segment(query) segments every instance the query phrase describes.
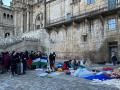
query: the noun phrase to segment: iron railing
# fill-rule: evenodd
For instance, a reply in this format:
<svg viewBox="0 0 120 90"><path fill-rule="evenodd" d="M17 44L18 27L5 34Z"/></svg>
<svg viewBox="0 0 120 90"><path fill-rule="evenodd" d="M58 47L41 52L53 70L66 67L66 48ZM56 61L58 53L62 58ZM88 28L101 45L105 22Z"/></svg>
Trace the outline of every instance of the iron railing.
<svg viewBox="0 0 120 90"><path fill-rule="evenodd" d="M106 0L104 4L96 5L94 6L93 4L93 7L86 8L82 8L84 9L77 11L79 12L75 12L76 9L72 8L71 12L72 11L71 17L70 17L71 21L76 20L74 19L78 20L88 17L93 17L97 15L103 14L107 14L105 13L110 12L120 9L120 2L118 1L116 2L116 6L113 8L109 8L108 1ZM67 16L63 16L58 18L52 19L50 18L46 20L46 27L53 26L58 25L56 24L61 24L69 22L70 20L66 20L68 19ZM77 5L75 4L71 4L73 8L73 5ZM52 12L50 13L54 13L56 12ZM80 8L79 6L78 8ZM48 17L47 15L46 17Z"/></svg>

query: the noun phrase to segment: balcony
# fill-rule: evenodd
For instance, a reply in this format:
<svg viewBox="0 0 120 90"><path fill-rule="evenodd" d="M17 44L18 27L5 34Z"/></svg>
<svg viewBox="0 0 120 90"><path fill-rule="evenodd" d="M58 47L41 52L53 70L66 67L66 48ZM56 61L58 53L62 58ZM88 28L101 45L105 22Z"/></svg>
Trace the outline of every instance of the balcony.
<svg viewBox="0 0 120 90"><path fill-rule="evenodd" d="M108 4L108 2L104 3L106 4L99 5L95 7L94 6L88 9L84 8L86 9L82 10L78 11L80 12L73 13L73 17L71 17L75 20L73 21L81 21L81 19L90 18L95 18L100 15L105 16L110 15L116 13L118 13L118 10L120 10L120 2L118 3L116 3L115 7L114 4L111 8ZM72 11L74 12L74 10Z"/></svg>
<svg viewBox="0 0 120 90"><path fill-rule="evenodd" d="M106 1L104 4L95 6L89 8L85 8L81 10L80 10L77 12L74 11L77 10L73 8L72 11L71 17L69 17L69 19L65 16L59 18L46 20L46 28L57 27L58 27L64 24L68 25L68 24L72 23L72 21L80 22L81 21L85 19L86 18L92 18L92 19L97 17L101 15L104 16L110 15L111 14L118 13L118 10L120 10L120 2L116 2L116 4L110 7L108 2L107 1L107 0ZM74 6L72 5L77 5L75 4L71 4L72 8ZM53 11L52 13L54 13Z"/></svg>
<svg viewBox="0 0 120 90"><path fill-rule="evenodd" d="M50 20L49 19L46 23L46 28L57 27L59 27L64 24L64 25L68 25L71 24L73 19L72 20L72 16L68 17L66 16L64 16L62 17Z"/></svg>

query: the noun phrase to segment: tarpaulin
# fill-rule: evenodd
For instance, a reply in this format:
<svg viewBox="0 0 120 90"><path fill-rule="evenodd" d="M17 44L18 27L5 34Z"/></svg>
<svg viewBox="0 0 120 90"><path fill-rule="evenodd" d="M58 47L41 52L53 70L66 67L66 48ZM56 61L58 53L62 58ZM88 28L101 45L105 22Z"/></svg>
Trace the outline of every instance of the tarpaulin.
<svg viewBox="0 0 120 90"><path fill-rule="evenodd" d="M101 75L96 75L85 77L87 79L92 80L97 79L102 80L106 80L113 79L113 78L104 74L99 74Z"/></svg>
<svg viewBox="0 0 120 90"><path fill-rule="evenodd" d="M86 77L94 75L94 73L90 71L89 71L85 68L79 68L79 70L78 68L74 74L74 76L83 78Z"/></svg>

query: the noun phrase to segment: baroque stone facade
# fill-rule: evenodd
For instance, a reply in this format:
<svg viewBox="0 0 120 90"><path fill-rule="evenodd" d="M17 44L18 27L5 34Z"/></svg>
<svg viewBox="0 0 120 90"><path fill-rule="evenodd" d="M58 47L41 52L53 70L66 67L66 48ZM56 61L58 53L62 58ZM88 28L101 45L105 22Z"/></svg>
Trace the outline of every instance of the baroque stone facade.
<svg viewBox="0 0 120 90"><path fill-rule="evenodd" d="M110 61L112 55L115 53L119 60L120 54L119 48L120 40L120 35L119 37L120 31L119 27L120 21L119 8L120 0L53 0L48 0L50 1L46 2L46 24L45 26L47 30L51 31L50 34L50 36L53 42L54 42L53 51L57 51L61 57L67 56L69 57L78 58L82 57L89 58L96 62L106 61Z"/></svg>
<svg viewBox="0 0 120 90"><path fill-rule="evenodd" d="M0 0L0 37L5 38L3 37L12 36L14 35L14 29L13 18L14 16L12 8L4 5L3 4L2 0Z"/></svg>
<svg viewBox="0 0 120 90"><path fill-rule="evenodd" d="M29 32L39 33L38 34L34 34L35 37L36 35L39 40L38 41L37 48L38 50L42 50L48 53L53 52L53 51L57 53L57 57L62 58L81 58L83 57L88 58L96 62L105 61L109 61L114 52L117 56L119 60L120 58L120 11L119 13L120 5L120 0L12 0L11 7L13 8L14 16L14 34L15 36L19 36L26 33L29 34ZM35 47L36 49L36 45L34 45L33 48ZM29 38L32 35L28 35Z"/></svg>

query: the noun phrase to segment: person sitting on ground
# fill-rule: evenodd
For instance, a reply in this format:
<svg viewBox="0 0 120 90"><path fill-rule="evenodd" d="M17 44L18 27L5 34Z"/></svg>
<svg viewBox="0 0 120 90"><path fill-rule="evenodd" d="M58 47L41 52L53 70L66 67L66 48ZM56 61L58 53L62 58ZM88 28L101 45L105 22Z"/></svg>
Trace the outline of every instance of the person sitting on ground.
<svg viewBox="0 0 120 90"><path fill-rule="evenodd" d="M78 66L76 59L74 59L73 64L73 69L76 70Z"/></svg>
<svg viewBox="0 0 120 90"><path fill-rule="evenodd" d="M72 68L72 60L69 60L68 63L68 67L71 68Z"/></svg>
<svg viewBox="0 0 120 90"><path fill-rule="evenodd" d="M62 67L63 72L65 70L69 70L68 63L68 61L65 61Z"/></svg>
<svg viewBox="0 0 120 90"><path fill-rule="evenodd" d="M80 65L80 61L77 62L79 68Z"/></svg>

